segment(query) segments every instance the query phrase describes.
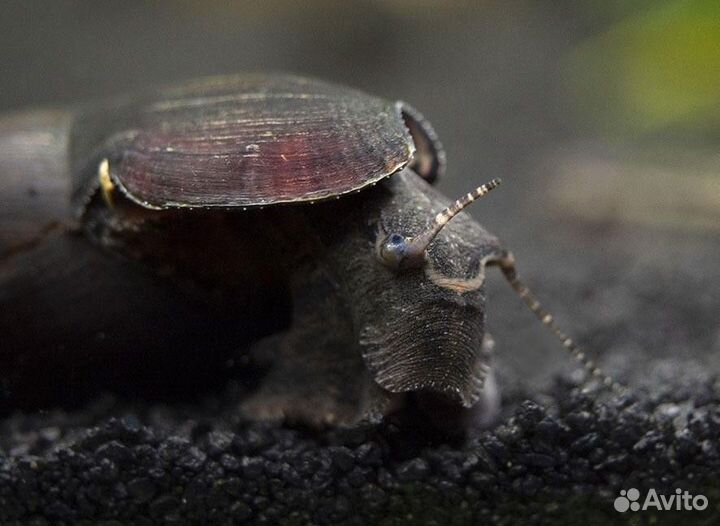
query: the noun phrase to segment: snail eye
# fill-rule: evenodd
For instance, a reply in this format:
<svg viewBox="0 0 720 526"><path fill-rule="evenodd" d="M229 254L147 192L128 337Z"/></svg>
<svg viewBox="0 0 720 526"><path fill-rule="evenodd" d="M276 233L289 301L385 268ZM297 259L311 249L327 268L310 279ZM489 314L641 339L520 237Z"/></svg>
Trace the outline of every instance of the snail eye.
<svg viewBox="0 0 720 526"><path fill-rule="evenodd" d="M388 238L388 244L392 245L393 246L398 246L402 245L406 242L405 238L401 235L397 233L392 233Z"/></svg>
<svg viewBox="0 0 720 526"><path fill-rule="evenodd" d="M398 269L401 263L408 253L408 239L398 233L391 233L382 240L378 247L377 255L382 263L392 269Z"/></svg>

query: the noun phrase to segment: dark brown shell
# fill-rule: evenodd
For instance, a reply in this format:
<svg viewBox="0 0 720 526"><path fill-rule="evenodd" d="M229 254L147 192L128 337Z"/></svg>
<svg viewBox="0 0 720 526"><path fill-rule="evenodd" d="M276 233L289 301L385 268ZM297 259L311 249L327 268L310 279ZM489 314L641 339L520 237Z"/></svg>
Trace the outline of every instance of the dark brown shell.
<svg viewBox="0 0 720 526"><path fill-rule="evenodd" d="M97 189L97 166L104 157L109 160L111 177L130 199L149 208L187 207L244 207L323 200L359 190L398 171L414 160L415 144L439 146L428 123L416 121L415 112L402 103L394 103L347 88L319 81L284 75L247 75L209 78L149 94L131 103L120 104L111 110L85 112L75 128L73 155L76 167L75 197L84 203ZM424 162L427 179L434 178L443 162L440 157L437 164Z"/></svg>

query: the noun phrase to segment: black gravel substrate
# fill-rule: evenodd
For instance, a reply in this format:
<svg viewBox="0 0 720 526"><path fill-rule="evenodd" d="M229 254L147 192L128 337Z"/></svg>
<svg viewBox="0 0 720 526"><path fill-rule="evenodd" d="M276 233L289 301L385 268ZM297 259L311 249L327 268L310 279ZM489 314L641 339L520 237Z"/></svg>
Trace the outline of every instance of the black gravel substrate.
<svg viewBox="0 0 720 526"><path fill-rule="evenodd" d="M557 381L542 405L528 400L517 404L508 419L496 429L475 435L459 446L391 422L375 427L316 432L233 420L231 409L212 403L192 409L149 407L140 414L109 398L84 411L7 418L0 429L0 524L91 524L350 524L606 524L620 522L669 524L684 523L713 524L720 519L718 438L720 434L720 391L714 378L686 366L682 375L674 363L660 362L649 368L650 383L658 387L617 397L583 392L569 380ZM676 488L706 495L710 504L706 511L666 511L616 512L612 504L622 488L653 488L670 496ZM87 421L100 422L86 429Z"/></svg>

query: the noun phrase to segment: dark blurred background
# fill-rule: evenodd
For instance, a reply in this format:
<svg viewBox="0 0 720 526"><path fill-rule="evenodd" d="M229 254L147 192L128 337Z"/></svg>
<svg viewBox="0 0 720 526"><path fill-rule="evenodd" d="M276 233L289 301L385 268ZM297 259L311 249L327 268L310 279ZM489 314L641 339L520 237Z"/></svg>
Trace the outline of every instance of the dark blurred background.
<svg viewBox="0 0 720 526"><path fill-rule="evenodd" d="M522 272L572 333L617 350L604 360L607 367L643 352L672 355L706 350L696 357L719 371L720 331L718 324L720 245L720 3L714 0L448 1L415 0L319 1L267 0L260 2L184 1L24 1L2 1L0 23L0 110L63 104L125 92L150 84L165 84L195 76L252 71L288 71L345 83L388 98L408 100L431 120L446 146L450 170L439 186L448 194L459 194L492 177L503 176L506 185L473 209L473 214L515 250ZM501 367L543 381L567 361L497 277L491 287L490 325L497 338ZM633 340L634 323L657 324L657 341ZM522 352L529 342L537 343L548 352ZM658 289L676 286L678 291L658 295Z"/></svg>

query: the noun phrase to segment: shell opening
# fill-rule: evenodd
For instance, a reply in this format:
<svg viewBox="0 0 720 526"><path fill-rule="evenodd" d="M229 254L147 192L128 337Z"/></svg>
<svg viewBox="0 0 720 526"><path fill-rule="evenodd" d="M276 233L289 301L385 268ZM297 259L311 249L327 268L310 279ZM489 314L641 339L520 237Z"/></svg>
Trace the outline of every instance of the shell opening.
<svg viewBox="0 0 720 526"><path fill-rule="evenodd" d="M444 175L446 163L445 151L435 131L429 122L415 109L405 103L400 103L400 114L413 140L416 149L413 159L410 164L410 168L427 181L432 183L440 177Z"/></svg>

